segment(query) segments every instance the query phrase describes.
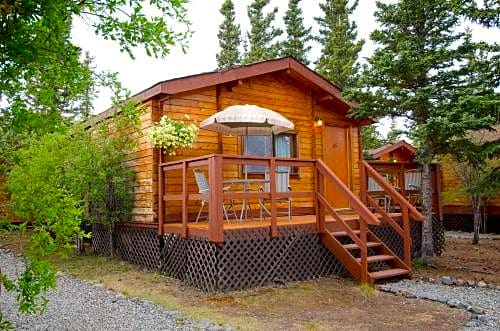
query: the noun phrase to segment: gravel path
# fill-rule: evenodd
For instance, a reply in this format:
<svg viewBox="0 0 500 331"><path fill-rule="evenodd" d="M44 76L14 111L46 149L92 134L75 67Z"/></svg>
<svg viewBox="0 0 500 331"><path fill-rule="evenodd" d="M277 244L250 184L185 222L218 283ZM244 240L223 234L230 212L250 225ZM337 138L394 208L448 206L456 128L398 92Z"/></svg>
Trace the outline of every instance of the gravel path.
<svg viewBox="0 0 500 331"><path fill-rule="evenodd" d="M64 274L58 274L58 286L56 290L48 292L46 296L49 301L46 312L41 315L26 315L17 313L17 305L12 294L2 291L0 298L0 310L7 319L15 323L17 330L227 330L208 321L196 322L185 317L180 313L167 310L149 301L127 298L117 293L107 290L100 285L86 282ZM22 265L16 255L7 251L0 250L0 266L2 271L12 277L22 270Z"/></svg>
<svg viewBox="0 0 500 331"><path fill-rule="evenodd" d="M462 286L451 286L438 283L425 282L420 280L402 280L397 282L380 285L379 288L385 291L400 294L412 299L422 299L436 301L458 309L466 309L471 311L471 318L464 329L467 330L473 330L496 331L500 330L500 289Z"/></svg>

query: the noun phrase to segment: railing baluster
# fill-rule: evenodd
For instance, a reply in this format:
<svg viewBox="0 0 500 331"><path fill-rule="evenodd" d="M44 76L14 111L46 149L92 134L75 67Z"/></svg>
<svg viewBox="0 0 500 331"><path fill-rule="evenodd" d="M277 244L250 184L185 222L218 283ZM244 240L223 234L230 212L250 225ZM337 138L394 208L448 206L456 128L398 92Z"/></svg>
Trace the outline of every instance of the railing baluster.
<svg viewBox="0 0 500 331"><path fill-rule="evenodd" d="M323 204L319 203L318 204L318 208L316 216L317 220L317 232L320 233L325 233L326 231L325 218L325 213ZM325 194L324 181L324 177L316 166L315 170L316 174L317 186L317 191L320 195L324 196ZM319 198L315 199L318 200Z"/></svg>

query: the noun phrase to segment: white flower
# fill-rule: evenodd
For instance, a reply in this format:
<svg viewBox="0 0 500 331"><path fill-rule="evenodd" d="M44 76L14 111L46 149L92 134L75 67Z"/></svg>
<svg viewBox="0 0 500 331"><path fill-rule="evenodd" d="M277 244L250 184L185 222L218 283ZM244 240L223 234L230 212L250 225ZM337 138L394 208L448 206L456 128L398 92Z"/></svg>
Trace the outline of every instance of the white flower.
<svg viewBox="0 0 500 331"><path fill-rule="evenodd" d="M154 147L163 148L168 155L175 155L175 149L180 148L186 148L191 147L196 142L198 134L198 127L194 124L186 125L184 122L171 119L164 115L157 124L152 127L148 136L151 143Z"/></svg>

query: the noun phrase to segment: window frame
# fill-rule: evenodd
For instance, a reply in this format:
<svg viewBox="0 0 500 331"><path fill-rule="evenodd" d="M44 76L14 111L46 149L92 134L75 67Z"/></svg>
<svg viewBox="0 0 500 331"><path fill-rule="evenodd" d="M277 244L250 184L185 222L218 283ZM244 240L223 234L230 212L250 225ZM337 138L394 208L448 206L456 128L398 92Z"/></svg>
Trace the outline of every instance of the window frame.
<svg viewBox="0 0 500 331"><path fill-rule="evenodd" d="M278 157L274 154L276 154L275 137L280 136L287 136L291 137L290 142L290 158L299 158L299 138L298 133L294 132L287 132L276 135L268 136L271 137L271 155L267 155L265 156ZM251 136L241 136L241 155L255 155L253 154L246 154L246 138ZM259 178L264 175L264 171L250 171L246 174L251 178ZM291 166L290 176L300 176L299 167L295 166ZM242 174L245 173L244 169L245 165L240 168Z"/></svg>

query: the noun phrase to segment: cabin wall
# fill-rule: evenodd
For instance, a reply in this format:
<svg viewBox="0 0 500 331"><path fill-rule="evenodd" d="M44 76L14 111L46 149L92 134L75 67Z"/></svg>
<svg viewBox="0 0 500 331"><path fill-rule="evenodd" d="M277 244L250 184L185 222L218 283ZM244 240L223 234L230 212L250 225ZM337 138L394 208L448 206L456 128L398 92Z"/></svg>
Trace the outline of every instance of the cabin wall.
<svg viewBox="0 0 500 331"><path fill-rule="evenodd" d="M440 161L442 172L442 194L445 213L458 213L471 214L471 202L465 190L464 185L460 177L455 172L453 169L453 162L448 158L444 158ZM487 203L489 207L496 207L489 209L496 210L495 215L500 209L500 195L490 198ZM500 158L495 161L500 166Z"/></svg>
<svg viewBox="0 0 500 331"><path fill-rule="evenodd" d="M336 113L333 106L317 105L309 89L284 76L270 74L242 80L234 83L195 90L166 97L156 100L159 112L152 115L156 121L163 115L189 123L198 123L214 113L232 105L243 104L254 104L279 112L295 124L294 132L297 136L298 157L304 159L321 158L323 153L322 128L314 126L315 111L325 119L332 119L349 129L351 155L349 157L349 162L352 168L349 185L359 193L359 129L355 121L348 121L343 114ZM242 137L220 136L214 132L200 129L197 143L191 148L176 151L174 156L163 156L164 162L218 153L233 155L242 154ZM301 168L299 176L292 176L290 185L294 191L311 191L315 188L312 168ZM166 173L166 192L177 193L181 192L181 171L172 171ZM153 210L157 212L157 183L158 179L157 168L160 161L158 153L154 153L152 156L153 168ZM181 201L167 201L166 206L167 222L178 219L174 216L181 213ZM295 209L312 211L314 201L310 198L295 198L292 205ZM242 166L232 165L224 168L225 179L236 178L242 176ZM188 174L188 191L197 193L197 187L191 170ZM192 200L188 207L188 213L197 213L200 203Z"/></svg>

